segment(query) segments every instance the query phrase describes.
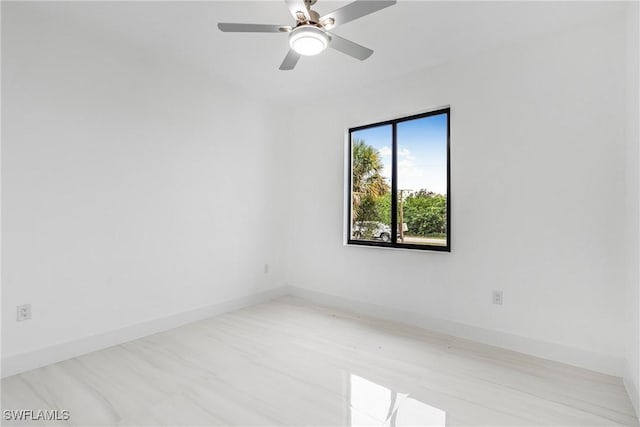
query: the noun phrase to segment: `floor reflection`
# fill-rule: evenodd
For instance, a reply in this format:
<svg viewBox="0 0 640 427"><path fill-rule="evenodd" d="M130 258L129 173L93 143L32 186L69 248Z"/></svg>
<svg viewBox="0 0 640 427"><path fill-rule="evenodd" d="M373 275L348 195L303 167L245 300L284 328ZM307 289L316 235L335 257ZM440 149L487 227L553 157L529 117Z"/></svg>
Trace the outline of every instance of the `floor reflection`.
<svg viewBox="0 0 640 427"><path fill-rule="evenodd" d="M419 401L406 394L395 391L359 376L352 374L349 377L348 391L349 403L349 420L348 425L355 426L373 426L371 425L394 427L425 426L434 427L444 427L446 423L446 415L444 411Z"/></svg>

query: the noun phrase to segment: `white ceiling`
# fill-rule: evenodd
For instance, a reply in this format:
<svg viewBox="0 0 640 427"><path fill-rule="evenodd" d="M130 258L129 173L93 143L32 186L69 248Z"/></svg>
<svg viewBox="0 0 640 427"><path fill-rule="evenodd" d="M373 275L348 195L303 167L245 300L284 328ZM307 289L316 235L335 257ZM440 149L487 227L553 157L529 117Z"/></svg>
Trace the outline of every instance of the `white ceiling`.
<svg viewBox="0 0 640 427"><path fill-rule="evenodd" d="M236 1L198 2L60 2L37 3L38 10L56 19L104 32L106 36L153 51L167 58L206 67L215 78L245 87L261 96L279 98L331 93L388 79L518 41L593 21L624 10L624 3L611 1L520 2L510 1L491 2L471 1L416 1L400 0L398 4L335 29L335 33L375 50L372 57L362 62L330 49L315 57L303 57L294 71L279 71L278 68L288 49L287 34L256 34L222 33L216 28L217 21L292 25L292 20L284 1ZM319 0L315 8L321 15L350 2Z"/></svg>

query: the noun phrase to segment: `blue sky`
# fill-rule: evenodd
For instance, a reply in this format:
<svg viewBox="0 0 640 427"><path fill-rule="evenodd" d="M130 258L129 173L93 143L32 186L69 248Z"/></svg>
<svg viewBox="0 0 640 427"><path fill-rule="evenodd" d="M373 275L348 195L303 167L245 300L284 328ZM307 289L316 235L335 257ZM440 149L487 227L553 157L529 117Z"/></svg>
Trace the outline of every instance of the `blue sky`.
<svg viewBox="0 0 640 427"><path fill-rule="evenodd" d="M446 195L446 167L447 125L446 114L440 114L419 119L398 123L397 128L398 154L398 189L416 190L425 189ZM351 137L361 139L378 150L384 165L382 175L388 178L390 183L391 173L391 149L392 129L391 125L387 125L354 132Z"/></svg>

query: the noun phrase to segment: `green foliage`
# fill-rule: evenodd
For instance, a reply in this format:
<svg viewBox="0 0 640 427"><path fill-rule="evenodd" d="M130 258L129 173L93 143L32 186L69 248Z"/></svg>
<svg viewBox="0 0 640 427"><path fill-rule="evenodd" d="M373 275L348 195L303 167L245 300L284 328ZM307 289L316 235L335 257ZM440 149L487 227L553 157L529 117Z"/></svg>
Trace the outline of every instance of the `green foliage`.
<svg viewBox="0 0 640 427"><path fill-rule="evenodd" d="M378 211L375 197L369 196L365 196L360 198L359 203L355 207L354 213L354 217L355 221L378 221L379 219Z"/></svg>
<svg viewBox="0 0 640 427"><path fill-rule="evenodd" d="M446 232L446 196L424 190L420 190L409 195L404 202L404 220L407 224L408 229L407 234L417 236L429 236L440 235Z"/></svg>
<svg viewBox="0 0 640 427"><path fill-rule="evenodd" d="M391 193L390 191L385 194L376 198L376 208L377 220L386 224L391 224Z"/></svg>

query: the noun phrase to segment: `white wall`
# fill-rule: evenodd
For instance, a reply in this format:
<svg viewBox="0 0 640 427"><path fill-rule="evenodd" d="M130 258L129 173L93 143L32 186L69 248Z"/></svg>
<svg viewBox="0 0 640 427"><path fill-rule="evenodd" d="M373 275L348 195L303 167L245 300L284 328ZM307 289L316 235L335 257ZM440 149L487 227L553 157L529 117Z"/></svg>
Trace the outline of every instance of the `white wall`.
<svg viewBox="0 0 640 427"><path fill-rule="evenodd" d="M625 378L625 384L638 414L640 414L640 397L638 393L640 382L640 327L639 304L640 300L639 249L639 220L640 212L639 208L640 178L638 171L640 163L638 119L640 114L639 107L639 57L640 45L639 20L640 8L638 2L630 2L627 17L627 38L626 42L627 54L627 133L626 137L627 143L626 163L627 177L627 211L628 271L626 300L627 304L627 326L625 355L626 361Z"/></svg>
<svg viewBox="0 0 640 427"><path fill-rule="evenodd" d="M288 150L288 183L289 229L285 261L286 282L291 286L406 312L426 314L430 317L581 350L603 363L595 368L621 375L625 341L625 215L625 35L624 16L617 17L522 44L482 53L475 57L346 94L332 94L292 117ZM418 252L343 246L343 169L345 129L414 113L448 104L452 110L452 253ZM504 306L491 305L491 289L504 290Z"/></svg>
<svg viewBox="0 0 640 427"><path fill-rule="evenodd" d="M148 53L147 49L94 34L90 27L76 27L37 15L37 3L3 3L2 8L3 75L2 160L2 357L6 358L262 291L280 284L279 254L274 252L271 202L273 190L271 139L266 106L240 90L217 82L215 77L181 61ZM34 318L26 322L15 322L17 304L31 303ZM263 264L271 263L271 274L263 274Z"/></svg>

